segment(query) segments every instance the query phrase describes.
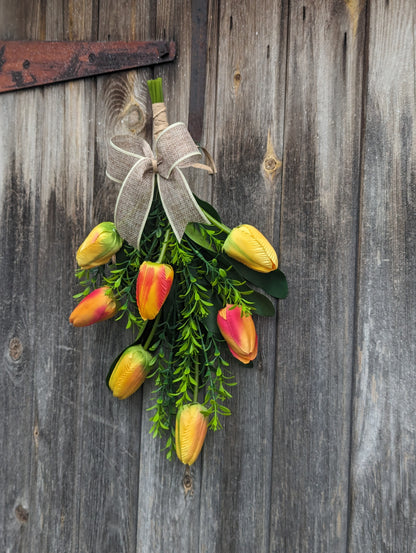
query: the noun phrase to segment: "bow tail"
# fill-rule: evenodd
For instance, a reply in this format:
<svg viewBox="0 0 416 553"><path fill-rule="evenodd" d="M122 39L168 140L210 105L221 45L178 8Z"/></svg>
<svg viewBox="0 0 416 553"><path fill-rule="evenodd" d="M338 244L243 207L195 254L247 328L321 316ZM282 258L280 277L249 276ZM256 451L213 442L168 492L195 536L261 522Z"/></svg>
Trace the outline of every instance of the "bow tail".
<svg viewBox="0 0 416 553"><path fill-rule="evenodd" d="M129 244L139 249L141 236L152 204L154 189L152 166L151 160L142 158L132 167L124 180L117 199L114 215L114 220L117 230L122 238L126 240Z"/></svg>
<svg viewBox="0 0 416 553"><path fill-rule="evenodd" d="M197 203L181 170L176 167L171 174L169 180L165 179L161 175L157 175L160 196L163 206L178 242L180 242L185 231L186 227L189 222L209 224L208 220Z"/></svg>

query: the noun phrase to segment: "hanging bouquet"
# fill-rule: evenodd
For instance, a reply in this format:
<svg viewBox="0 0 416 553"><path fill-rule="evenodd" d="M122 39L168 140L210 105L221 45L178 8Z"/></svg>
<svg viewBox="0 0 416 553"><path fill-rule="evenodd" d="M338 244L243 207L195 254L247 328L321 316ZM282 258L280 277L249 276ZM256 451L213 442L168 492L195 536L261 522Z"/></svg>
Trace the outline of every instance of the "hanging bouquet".
<svg viewBox="0 0 416 553"><path fill-rule="evenodd" d="M208 429L221 429L221 416L231 415L226 403L231 396L230 389L236 384L223 343L227 344L231 355L246 365L251 365L257 354L258 340L252 315L272 316L275 308L269 299L251 287L261 288L276 299L287 296L287 284L284 274L279 270L276 252L264 236L252 225L242 224L230 230L212 206L193 195L182 172L183 168L191 166L214 172L214 168L194 161L201 155L183 123L168 125L163 97L161 79L148 82L153 111L155 154L143 139L129 135L115 136L110 143L107 175L121 186L115 209L114 222L103 222L93 229L79 248L76 256L79 269L76 274L84 290L74 297L81 299L69 318L74 326L82 327L114 317L125 320L127 329L134 328L135 341L117 356L110 367L106 381L115 398L126 399L139 389L147 378L153 381L153 404L150 408L153 436L166 436L167 457L171 458L173 450L184 464L191 465L199 455Z"/></svg>

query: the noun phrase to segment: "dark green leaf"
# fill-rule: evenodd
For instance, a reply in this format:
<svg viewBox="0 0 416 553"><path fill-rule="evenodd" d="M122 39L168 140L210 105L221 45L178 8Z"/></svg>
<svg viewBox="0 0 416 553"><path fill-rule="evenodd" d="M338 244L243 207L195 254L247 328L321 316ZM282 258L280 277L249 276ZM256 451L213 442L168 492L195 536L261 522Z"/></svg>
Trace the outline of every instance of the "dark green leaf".
<svg viewBox="0 0 416 553"><path fill-rule="evenodd" d="M208 309L208 313L207 317L202 320L202 322L211 334L218 339L222 339L222 337L217 324L217 315L219 310L224 307L221 301L218 296L214 293L209 293L209 299L213 306L206 308Z"/></svg>
<svg viewBox="0 0 416 553"><path fill-rule="evenodd" d="M275 316L275 310L274 306L270 300L265 296L254 290L247 298L249 301L254 303L254 313L260 316Z"/></svg>
<svg viewBox="0 0 416 553"><path fill-rule="evenodd" d="M256 286L263 289L266 292L275 298L282 299L286 298L288 294L288 286L284 273L278 269L268 273L260 273L249 268L237 261L225 255L223 257L223 262L231 264L242 277Z"/></svg>
<svg viewBox="0 0 416 553"><path fill-rule="evenodd" d="M218 221L221 222L221 219L218 213L212 205L205 201L200 199L194 194L195 199L200 207L213 217Z"/></svg>
<svg viewBox="0 0 416 553"><path fill-rule="evenodd" d="M194 242L200 246L214 253L216 253L215 249L207 238L203 236L200 230L200 224L190 223L186 227L185 234Z"/></svg>

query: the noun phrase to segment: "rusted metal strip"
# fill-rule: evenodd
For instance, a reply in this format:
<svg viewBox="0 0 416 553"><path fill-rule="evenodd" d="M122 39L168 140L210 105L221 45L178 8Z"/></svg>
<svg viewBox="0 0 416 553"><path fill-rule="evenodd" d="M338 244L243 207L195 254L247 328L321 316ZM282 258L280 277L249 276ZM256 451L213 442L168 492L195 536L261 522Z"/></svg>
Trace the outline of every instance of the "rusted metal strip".
<svg viewBox="0 0 416 553"><path fill-rule="evenodd" d="M0 93L31 87L75 79L171 61L176 57L175 42L159 41L104 42L50 41L0 41Z"/></svg>
<svg viewBox="0 0 416 553"><path fill-rule="evenodd" d="M207 52L207 35L208 13L208 0L192 0L191 9L192 32L191 49L191 89L189 102L188 121L188 128L191 135L195 142L199 143L201 139L203 126L205 95Z"/></svg>

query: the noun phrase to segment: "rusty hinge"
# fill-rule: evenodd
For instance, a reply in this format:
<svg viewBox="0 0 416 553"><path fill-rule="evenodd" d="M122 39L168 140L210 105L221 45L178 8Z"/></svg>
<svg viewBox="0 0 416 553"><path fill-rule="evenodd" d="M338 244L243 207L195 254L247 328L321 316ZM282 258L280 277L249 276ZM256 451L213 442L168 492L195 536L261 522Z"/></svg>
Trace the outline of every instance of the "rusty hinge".
<svg viewBox="0 0 416 553"><path fill-rule="evenodd" d="M124 70L171 61L175 58L175 43L164 41L119 41L97 42L63 41L0 41L0 93L112 72Z"/></svg>

